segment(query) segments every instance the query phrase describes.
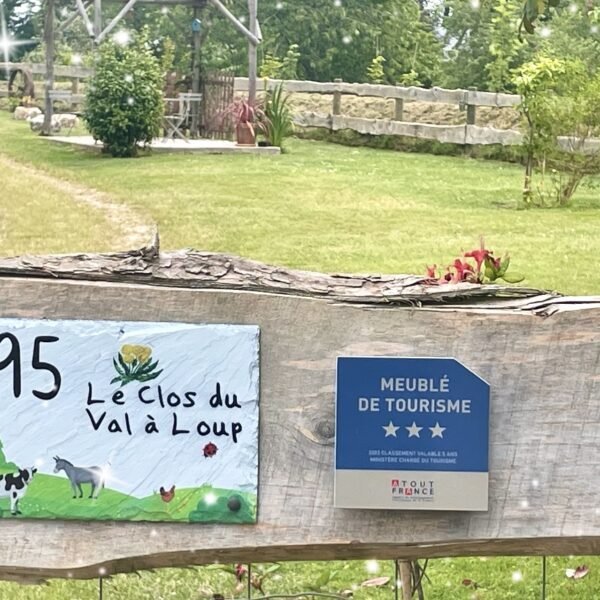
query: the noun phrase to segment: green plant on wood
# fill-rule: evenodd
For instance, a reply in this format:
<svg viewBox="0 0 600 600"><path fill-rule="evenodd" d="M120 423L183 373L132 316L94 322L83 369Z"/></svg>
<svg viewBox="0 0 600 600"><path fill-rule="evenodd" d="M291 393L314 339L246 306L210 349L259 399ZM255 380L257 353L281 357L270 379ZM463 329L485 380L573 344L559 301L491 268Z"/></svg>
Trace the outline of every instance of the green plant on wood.
<svg viewBox="0 0 600 600"><path fill-rule="evenodd" d="M520 68L516 79L517 89L522 99L520 109L526 124L526 133L523 147L525 156L525 171L523 200L526 205L546 205L563 206L568 204L585 176L600 173L600 150L588 141L600 133L600 75L588 73L581 61L542 56ZM536 176L539 183L534 185Z"/></svg>
<svg viewBox="0 0 600 600"><path fill-rule="evenodd" d="M268 90L265 95L264 108L264 120L262 129L269 145L281 147L285 138L293 134L293 125L292 114L289 105L289 96L284 93L283 83L279 83L273 90Z"/></svg>
<svg viewBox="0 0 600 600"><path fill-rule="evenodd" d="M84 118L90 132L95 139L103 142L105 151L115 157L136 157L138 145L149 145L154 137L158 136L163 108L162 91L162 74L160 64L151 51L143 33L137 35L134 41L126 45L120 45L113 42L106 42L101 48L94 76L90 81L87 94Z"/></svg>
<svg viewBox="0 0 600 600"><path fill-rule="evenodd" d="M437 265L427 266L427 277L431 283L457 283L466 282L482 284L487 283L495 283L500 280L510 283L518 283L524 280L523 275L516 273L507 273L510 263L510 258L507 253L502 257L495 257L494 252L486 247L483 237L480 237L480 247L464 253L461 258L456 258L453 263L447 266L440 276L438 272Z"/></svg>

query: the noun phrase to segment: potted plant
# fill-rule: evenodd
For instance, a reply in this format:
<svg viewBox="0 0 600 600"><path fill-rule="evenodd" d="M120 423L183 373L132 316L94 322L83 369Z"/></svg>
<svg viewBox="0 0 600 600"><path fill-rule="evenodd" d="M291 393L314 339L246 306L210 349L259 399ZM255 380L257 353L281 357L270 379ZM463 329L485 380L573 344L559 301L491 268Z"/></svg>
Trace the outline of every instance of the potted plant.
<svg viewBox="0 0 600 600"><path fill-rule="evenodd" d="M241 98L235 100L225 112L225 116L231 115L234 120L236 132L236 144L242 146L256 146L257 131L262 129L265 116L261 106L255 103L249 102L246 98Z"/></svg>

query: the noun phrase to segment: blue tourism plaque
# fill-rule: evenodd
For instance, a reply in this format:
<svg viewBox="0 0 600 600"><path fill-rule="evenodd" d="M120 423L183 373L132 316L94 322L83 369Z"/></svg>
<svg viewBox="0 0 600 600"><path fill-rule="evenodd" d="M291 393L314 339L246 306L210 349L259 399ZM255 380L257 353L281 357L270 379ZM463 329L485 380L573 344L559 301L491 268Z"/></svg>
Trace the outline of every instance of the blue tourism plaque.
<svg viewBox="0 0 600 600"><path fill-rule="evenodd" d="M335 506L345 508L480 511L488 510L489 384L454 358L339 357L337 365L335 487Z"/></svg>

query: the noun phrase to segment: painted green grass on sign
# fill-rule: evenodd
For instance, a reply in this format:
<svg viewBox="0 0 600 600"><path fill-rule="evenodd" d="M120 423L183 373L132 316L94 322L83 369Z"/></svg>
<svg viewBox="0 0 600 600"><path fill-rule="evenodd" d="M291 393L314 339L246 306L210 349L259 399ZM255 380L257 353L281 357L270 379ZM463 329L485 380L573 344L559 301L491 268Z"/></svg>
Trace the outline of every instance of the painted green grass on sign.
<svg viewBox="0 0 600 600"><path fill-rule="evenodd" d="M115 202L127 205L145 219L159 224L163 249L189 247L230 253L285 266L335 272L423 273L427 264L447 265L462 251L477 245L480 234L484 234L489 247L499 252L510 251L514 270L526 275L524 284L574 294L600 294L600 272L593 268L593 257L600 255L600 195L595 188L581 187L571 208L561 209L516 210L522 187L522 168L518 165L462 158L412 154L305 141L290 140L289 153L271 157L241 156L155 155L134 160L114 160L92 153L56 145L31 134L24 123L11 121L8 115L0 112L0 152L65 179L109 193ZM0 252L39 250L39 244L22 231L19 245L0 243ZM104 249L104 239L81 229L80 236L89 250ZM82 245L63 240L62 250L80 250ZM43 207L36 218L44 220Z"/></svg>
<svg viewBox="0 0 600 600"><path fill-rule="evenodd" d="M27 492L20 502L21 518L100 520L162 521L196 522L251 523L255 521L256 509L256 499L250 494L206 486L176 490L172 502L164 502L159 492L140 499L106 488L100 491L98 499L89 499L90 485L82 485L84 492L83 498L72 498L72 488L67 478L37 473L28 488ZM10 516L10 503L8 499L0 499L0 510L5 518ZM230 498L238 499L232 505L233 510L227 505Z"/></svg>

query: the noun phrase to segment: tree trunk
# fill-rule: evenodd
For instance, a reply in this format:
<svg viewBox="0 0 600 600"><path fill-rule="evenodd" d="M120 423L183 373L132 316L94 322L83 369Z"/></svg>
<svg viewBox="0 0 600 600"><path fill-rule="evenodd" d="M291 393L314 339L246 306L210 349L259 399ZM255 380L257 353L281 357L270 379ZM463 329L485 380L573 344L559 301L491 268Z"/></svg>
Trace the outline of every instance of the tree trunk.
<svg viewBox="0 0 600 600"><path fill-rule="evenodd" d="M569 203L577 189L583 178L583 173L579 172L573 172L569 177L566 184L560 188L559 201L560 206L565 206Z"/></svg>

